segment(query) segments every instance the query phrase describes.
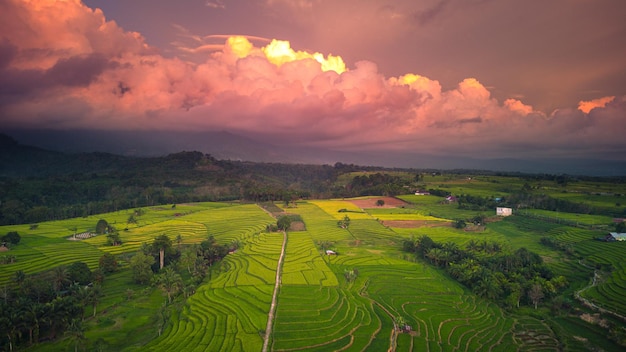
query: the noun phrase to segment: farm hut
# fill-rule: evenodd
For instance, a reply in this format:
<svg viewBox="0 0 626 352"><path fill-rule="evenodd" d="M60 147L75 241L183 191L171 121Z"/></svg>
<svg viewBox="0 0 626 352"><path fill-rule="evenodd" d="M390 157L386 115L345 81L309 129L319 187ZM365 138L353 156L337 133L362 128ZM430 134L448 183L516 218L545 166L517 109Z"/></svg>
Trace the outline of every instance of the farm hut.
<svg viewBox="0 0 626 352"><path fill-rule="evenodd" d="M415 192L415 195L430 195L430 192L429 192L425 190L419 190Z"/></svg>
<svg viewBox="0 0 626 352"><path fill-rule="evenodd" d="M447 198L446 196L446 201L451 203L452 202L456 202L457 200L458 199L454 196L448 196Z"/></svg>
<svg viewBox="0 0 626 352"><path fill-rule="evenodd" d="M331 250L326 250L326 255L337 255L337 253L335 251Z"/></svg>
<svg viewBox="0 0 626 352"><path fill-rule="evenodd" d="M511 216L512 214L512 208L502 207L497 207L496 210L496 214L499 216Z"/></svg>
<svg viewBox="0 0 626 352"><path fill-rule="evenodd" d="M618 241L626 241L626 233L621 233L611 232L606 236L605 241L609 242Z"/></svg>

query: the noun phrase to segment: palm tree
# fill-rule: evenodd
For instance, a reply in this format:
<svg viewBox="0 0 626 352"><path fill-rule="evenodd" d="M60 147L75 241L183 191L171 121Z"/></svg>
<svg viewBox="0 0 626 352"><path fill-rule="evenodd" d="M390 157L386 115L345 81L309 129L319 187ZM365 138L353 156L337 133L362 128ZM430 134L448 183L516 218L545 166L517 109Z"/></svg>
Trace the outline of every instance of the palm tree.
<svg viewBox="0 0 626 352"><path fill-rule="evenodd" d="M86 339L84 333L84 329L82 325L82 321L79 319L73 319L69 325L66 334L69 335L70 340L74 342L74 346L75 352L79 351L78 350L79 344L82 344Z"/></svg>
<svg viewBox="0 0 626 352"><path fill-rule="evenodd" d="M155 238L153 244L153 248L159 251L159 255L160 261L159 260L160 268L161 269L163 269L164 265L164 263L165 251L171 248L172 243L168 236L164 234L160 235Z"/></svg>
<svg viewBox="0 0 626 352"><path fill-rule="evenodd" d="M496 279L491 275L487 275L489 276L484 277L479 281L475 287L475 291L479 296L494 300L499 297L502 291L501 287L498 284Z"/></svg>
<svg viewBox="0 0 626 352"><path fill-rule="evenodd" d="M190 274L192 273L191 269L192 265L194 265L196 261L197 255L197 249L192 247L190 248L186 248L182 253L180 260L181 260L181 264L185 265L187 269Z"/></svg>
<svg viewBox="0 0 626 352"><path fill-rule="evenodd" d="M478 243L478 242L473 239L472 239L467 243L466 248L467 250L472 251L477 251L480 247Z"/></svg>
<svg viewBox="0 0 626 352"><path fill-rule="evenodd" d="M29 344L37 343L39 338L40 324L40 317L43 315L44 307L42 304L32 301L22 305L24 309L22 312L22 316L24 324L27 329L29 333Z"/></svg>
<svg viewBox="0 0 626 352"><path fill-rule="evenodd" d="M427 252L426 257L430 259L436 266L439 266L440 260L444 259L443 258L443 252L441 249L437 248L433 248Z"/></svg>
<svg viewBox="0 0 626 352"><path fill-rule="evenodd" d="M169 304L172 300L172 295L176 294L183 286L183 281L180 275L174 271L171 267L167 267L160 274L155 277L155 284L164 291L167 295Z"/></svg>
<svg viewBox="0 0 626 352"><path fill-rule="evenodd" d="M81 293L83 300L84 304L91 304L93 308L93 317L95 317L97 312L97 305L100 301L100 297L102 296L102 291L101 286L96 284L90 287L85 287Z"/></svg>
<svg viewBox="0 0 626 352"><path fill-rule="evenodd" d="M64 266L58 266L53 269L52 274L52 281L53 287L56 293L58 294L64 286L70 282L69 277L69 273L66 267Z"/></svg>
<svg viewBox="0 0 626 352"><path fill-rule="evenodd" d="M9 351L13 351L13 341L19 332L18 328L20 324L21 316L17 310L7 306L8 311L4 313L2 317L0 317L0 330L4 331L8 339L9 345Z"/></svg>

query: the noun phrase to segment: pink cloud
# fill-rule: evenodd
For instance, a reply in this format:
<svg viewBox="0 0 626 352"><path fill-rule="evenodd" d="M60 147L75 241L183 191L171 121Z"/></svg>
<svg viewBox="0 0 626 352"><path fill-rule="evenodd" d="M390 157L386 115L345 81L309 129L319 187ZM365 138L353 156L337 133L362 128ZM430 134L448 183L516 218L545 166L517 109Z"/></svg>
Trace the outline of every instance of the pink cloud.
<svg viewBox="0 0 626 352"><path fill-rule="evenodd" d="M587 114L593 109L596 108L604 108L608 103L612 102L615 98L615 96L607 96L609 97L604 97L596 99L590 100L592 101L580 101L578 105L578 109L583 112Z"/></svg>
<svg viewBox="0 0 626 352"><path fill-rule="evenodd" d="M422 152L452 152L470 155L480 151L481 156L496 156L507 151L524 150L528 153L544 150L566 150L573 147L592 148L608 138L615 138L624 125L625 98L601 99L581 103L578 109L561 109L548 116L513 98L500 103L477 78L467 78L452 89L444 90L437 80L411 73L395 77L385 77L371 61L359 61L352 67L346 67L340 56L294 50L287 41L273 41L264 46L257 46L244 37L222 38L225 43L213 46L202 63L192 63L176 58L166 58L147 45L141 35L123 30L115 22L107 21L101 11L89 9L79 1L46 1L28 2L11 0L3 6L4 17L22 19L18 21L0 21L0 31L5 38L0 50L0 110L3 126L63 128L197 130L225 129L272 139L277 143L296 142L300 144L345 149L383 148Z"/></svg>

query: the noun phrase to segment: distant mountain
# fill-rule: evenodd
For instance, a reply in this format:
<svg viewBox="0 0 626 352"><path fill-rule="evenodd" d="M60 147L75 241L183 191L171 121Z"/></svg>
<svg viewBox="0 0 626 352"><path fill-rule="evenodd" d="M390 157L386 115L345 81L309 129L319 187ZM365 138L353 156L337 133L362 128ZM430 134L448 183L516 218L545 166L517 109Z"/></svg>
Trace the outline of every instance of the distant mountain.
<svg viewBox="0 0 626 352"><path fill-rule="evenodd" d="M501 158L490 159L459 157L451 155L434 155L404 152L351 152L296 146L283 146L257 140L225 131L191 132L169 131L102 131L84 130L64 131L42 130L12 130L4 132L16 139L22 145L30 145L52 151L71 153L103 152L124 156L161 156L182 151L198 151L212 155L215 159L294 164L326 164L331 165L339 162L359 165L395 168L432 169L465 169L531 173L543 173L600 176L617 176L626 175L626 161L561 158L535 158L531 159ZM47 163L59 164L58 155L49 155Z"/></svg>

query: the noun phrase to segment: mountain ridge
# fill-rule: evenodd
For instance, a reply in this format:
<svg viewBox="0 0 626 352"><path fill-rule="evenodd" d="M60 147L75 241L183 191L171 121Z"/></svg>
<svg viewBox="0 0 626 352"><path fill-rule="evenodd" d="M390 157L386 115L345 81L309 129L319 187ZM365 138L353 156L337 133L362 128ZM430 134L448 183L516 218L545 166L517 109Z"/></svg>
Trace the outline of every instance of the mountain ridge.
<svg viewBox="0 0 626 352"><path fill-rule="evenodd" d="M301 146L282 146L278 143L257 140L253 138L226 131L192 132L168 131L101 131L81 130L63 131L41 130L13 130L3 132L17 144L51 151L78 154L98 152L131 157L156 157L184 151L200 151L221 160L230 160L273 163L331 165L337 162L388 168L425 169L436 169L447 170L454 169L487 170L506 172L562 174L594 176L619 176L626 175L626 161L606 159L566 158L519 158L511 157L487 158L419 153L378 152L374 151L343 151Z"/></svg>

